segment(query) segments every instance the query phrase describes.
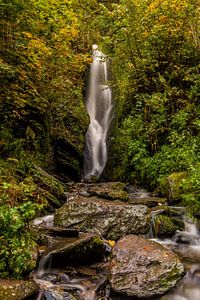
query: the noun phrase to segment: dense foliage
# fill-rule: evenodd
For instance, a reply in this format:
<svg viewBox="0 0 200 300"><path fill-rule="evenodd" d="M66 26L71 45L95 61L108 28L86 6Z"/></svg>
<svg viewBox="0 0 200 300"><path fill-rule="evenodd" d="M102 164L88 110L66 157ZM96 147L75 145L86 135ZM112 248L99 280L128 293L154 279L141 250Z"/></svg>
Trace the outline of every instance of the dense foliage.
<svg viewBox="0 0 200 300"><path fill-rule="evenodd" d="M84 136L88 123L88 118L85 110L83 98L85 87L85 74L91 60L90 56L91 42L94 30L92 24L98 6L96 1L85 1L81 4L75 0L25 0L0 0L0 86L1 90L0 105L0 223L1 230L0 235L1 244L0 249L0 277L10 276L19 277L23 273L34 266L30 259L33 246L32 238L28 231L27 222L44 207L51 209L59 206L64 194L65 189L61 183L40 168L44 168L49 172L63 174L65 178L76 179L80 178L81 166L84 144Z"/></svg>
<svg viewBox="0 0 200 300"><path fill-rule="evenodd" d="M113 141L110 171L112 178L126 180L145 185L153 189L159 185L163 178L173 172L186 171L188 176L183 188L185 192L195 190L195 197L199 197L200 178L198 179L200 155L200 125L199 121L200 111L199 101L200 83L199 65L200 61L200 43L199 28L200 11L198 1L189 0L179 1L175 0L171 1L166 0L160 1L155 0L129 1L124 0L114 4L111 10L104 10L107 14L107 24L110 24L110 28L103 40L104 47L109 51L113 58L113 70L115 77L114 86L117 90L116 100L117 104L116 113L118 117L118 129Z"/></svg>
<svg viewBox="0 0 200 300"><path fill-rule="evenodd" d="M18 0L0 1L1 27L0 37L1 45L0 55L1 85L0 115L1 123L0 151L2 156L6 157L24 158L28 155L37 160L48 161L57 152L61 142L81 157L84 145L84 134L88 124L88 120L83 101L83 95L85 80L85 72L91 60L88 50L92 47L88 40L92 33L92 27L88 30L88 25L91 9L95 10L95 0L80 6L77 1L67 1L44 0L38 1L30 0L26 1ZM72 153L71 163L69 157L65 164L72 168L78 170L80 158L77 162Z"/></svg>

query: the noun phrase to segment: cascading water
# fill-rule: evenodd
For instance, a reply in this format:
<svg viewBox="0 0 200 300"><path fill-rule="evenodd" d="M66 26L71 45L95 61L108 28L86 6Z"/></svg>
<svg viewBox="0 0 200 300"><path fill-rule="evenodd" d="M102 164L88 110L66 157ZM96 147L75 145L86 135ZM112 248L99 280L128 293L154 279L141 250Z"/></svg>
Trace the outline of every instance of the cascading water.
<svg viewBox="0 0 200 300"><path fill-rule="evenodd" d="M156 241L171 249L178 254L185 266L187 272L185 276L173 290L170 291L165 295L158 299L161 300L200 300L200 238L199 231L193 221L189 219L185 219L185 231L178 231L172 239L160 240L156 239Z"/></svg>
<svg viewBox="0 0 200 300"><path fill-rule="evenodd" d="M108 62L105 54L98 50L98 46L93 44L93 63L91 64L89 85L88 90L88 95L86 103L87 110L90 118L90 122L89 127L86 134L86 143L84 157L84 178L88 180L91 176L95 176L98 180L105 167L107 160L107 137L109 128L112 118L112 98L111 89L108 84L109 79L108 72Z"/></svg>

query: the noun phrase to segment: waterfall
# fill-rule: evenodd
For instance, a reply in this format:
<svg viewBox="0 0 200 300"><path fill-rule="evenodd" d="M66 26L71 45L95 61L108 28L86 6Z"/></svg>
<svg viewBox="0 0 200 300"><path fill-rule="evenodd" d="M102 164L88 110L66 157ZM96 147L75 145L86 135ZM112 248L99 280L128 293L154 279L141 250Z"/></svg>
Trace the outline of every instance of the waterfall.
<svg viewBox="0 0 200 300"><path fill-rule="evenodd" d="M109 87L108 62L105 54L98 50L98 45L93 45L93 61L91 65L90 72L90 76L88 90L88 94L87 98L86 103L87 110L90 118L90 123L86 135L86 141L84 157L84 178L88 179L94 176L98 179L103 171L107 161L107 137L109 128L112 118L112 97L111 88Z"/></svg>

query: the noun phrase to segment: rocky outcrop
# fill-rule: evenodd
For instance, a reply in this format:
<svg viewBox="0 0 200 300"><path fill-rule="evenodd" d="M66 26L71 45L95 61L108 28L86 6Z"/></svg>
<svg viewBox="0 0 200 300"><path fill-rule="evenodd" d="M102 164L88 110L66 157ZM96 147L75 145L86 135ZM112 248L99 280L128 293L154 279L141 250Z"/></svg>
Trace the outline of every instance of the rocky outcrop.
<svg viewBox="0 0 200 300"><path fill-rule="evenodd" d="M33 281L17 280L0 280L0 300L21 300L26 298L37 292L38 288L38 286Z"/></svg>
<svg viewBox="0 0 200 300"><path fill-rule="evenodd" d="M115 240L119 239L122 235L130 233L139 234L146 233L149 228L149 218L148 209L146 206L138 205L130 205L120 201L110 201L96 197L84 197L79 195L74 198L70 200L59 209L55 213L55 225L60 226L74 228L84 232L93 232L97 234L101 235L106 238Z"/></svg>
<svg viewBox="0 0 200 300"><path fill-rule="evenodd" d="M143 238L132 235L128 235L117 242L113 251L113 257L111 261L110 272L110 277L111 287L114 292L121 293L130 296L139 297L149 297L165 293L166 291L175 286L176 282L181 278L184 273L184 268L182 264L174 253L155 242L143 239Z"/></svg>

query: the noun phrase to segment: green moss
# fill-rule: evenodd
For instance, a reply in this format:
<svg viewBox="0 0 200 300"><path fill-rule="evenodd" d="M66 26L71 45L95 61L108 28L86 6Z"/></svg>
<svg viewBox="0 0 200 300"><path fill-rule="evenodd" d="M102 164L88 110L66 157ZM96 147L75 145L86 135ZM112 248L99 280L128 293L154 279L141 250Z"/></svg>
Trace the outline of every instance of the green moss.
<svg viewBox="0 0 200 300"><path fill-rule="evenodd" d="M185 172L175 172L165 177L161 180L159 185L161 193L167 196L170 201L181 201L183 193L183 189L182 185L184 181L187 177L187 173Z"/></svg>
<svg viewBox="0 0 200 300"><path fill-rule="evenodd" d="M153 227L155 236L158 237L167 237L172 236L175 234L176 230L183 230L184 228L184 224L182 220L177 218L171 217L161 214L154 216L153 223Z"/></svg>
<svg viewBox="0 0 200 300"><path fill-rule="evenodd" d="M184 274L184 272L180 272L180 269L176 267L174 267L169 273L167 277L165 278L159 278L159 286L166 288L167 291L168 289L173 287L177 281L177 280L182 278Z"/></svg>

